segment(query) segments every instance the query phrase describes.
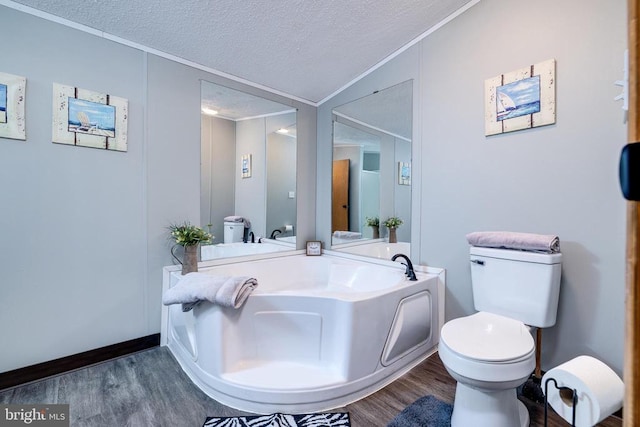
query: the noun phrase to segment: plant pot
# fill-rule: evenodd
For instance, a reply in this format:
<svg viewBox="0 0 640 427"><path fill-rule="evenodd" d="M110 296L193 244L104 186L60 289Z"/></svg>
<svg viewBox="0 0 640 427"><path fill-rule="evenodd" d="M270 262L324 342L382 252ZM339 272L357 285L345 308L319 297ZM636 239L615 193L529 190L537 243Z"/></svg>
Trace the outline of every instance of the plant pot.
<svg viewBox="0 0 640 427"><path fill-rule="evenodd" d="M198 271L198 256L199 244L183 246L183 259L181 260L177 257L175 251L182 245L175 244L171 249L171 254L176 261L182 265L182 275Z"/></svg>
<svg viewBox="0 0 640 427"><path fill-rule="evenodd" d="M192 272L198 272L198 253L199 245L197 244L193 245L184 246L184 254L182 264L182 275Z"/></svg>
<svg viewBox="0 0 640 427"><path fill-rule="evenodd" d="M373 235L373 239L378 239L380 237L379 230L379 226L370 226L372 227Z"/></svg>
<svg viewBox="0 0 640 427"><path fill-rule="evenodd" d="M389 228L389 235L388 242L391 243L397 243L397 237L396 230L398 230L394 227L390 227L392 228Z"/></svg>

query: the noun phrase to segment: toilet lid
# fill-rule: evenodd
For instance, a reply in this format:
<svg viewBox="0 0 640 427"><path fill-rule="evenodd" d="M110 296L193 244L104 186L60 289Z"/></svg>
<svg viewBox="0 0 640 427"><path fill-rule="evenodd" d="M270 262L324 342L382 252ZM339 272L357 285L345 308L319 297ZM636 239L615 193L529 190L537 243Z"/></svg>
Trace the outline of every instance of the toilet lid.
<svg viewBox="0 0 640 427"><path fill-rule="evenodd" d="M453 351L464 357L480 361L495 362L509 361L521 358L531 353L534 348L534 341L527 327L520 321L486 312L480 312L470 316L454 319L446 323L441 330L441 340Z"/></svg>

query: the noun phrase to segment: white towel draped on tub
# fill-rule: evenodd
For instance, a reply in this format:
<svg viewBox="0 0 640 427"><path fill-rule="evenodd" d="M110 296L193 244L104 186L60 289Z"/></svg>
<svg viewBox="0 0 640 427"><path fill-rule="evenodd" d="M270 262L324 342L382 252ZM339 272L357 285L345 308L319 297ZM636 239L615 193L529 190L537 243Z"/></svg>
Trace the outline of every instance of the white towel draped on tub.
<svg viewBox="0 0 640 427"><path fill-rule="evenodd" d="M528 233L510 232L473 232L465 235L470 245L475 246L499 248L555 253L560 252L560 244L558 236L554 235L544 235Z"/></svg>
<svg viewBox="0 0 640 427"><path fill-rule="evenodd" d="M163 305L182 304L182 310L186 312L190 310L202 301L206 300L219 305L235 308L241 307L249 295L258 284L255 278L240 276L233 277L225 276L215 276L203 273L193 272L187 274L181 278L177 284L166 291L163 296Z"/></svg>

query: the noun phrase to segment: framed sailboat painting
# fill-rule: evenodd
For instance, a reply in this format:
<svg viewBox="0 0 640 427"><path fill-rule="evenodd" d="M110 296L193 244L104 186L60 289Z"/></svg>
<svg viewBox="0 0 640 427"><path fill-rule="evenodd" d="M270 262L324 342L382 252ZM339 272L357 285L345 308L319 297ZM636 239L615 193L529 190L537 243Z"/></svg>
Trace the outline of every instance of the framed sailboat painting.
<svg viewBox="0 0 640 427"><path fill-rule="evenodd" d="M0 138L6 138L22 140L26 140L25 115L25 100L26 78L21 76L0 72Z"/></svg>
<svg viewBox="0 0 640 427"><path fill-rule="evenodd" d="M555 123L555 60L551 59L540 63L531 65L509 73L504 74L485 80L485 135L487 136L548 125Z"/></svg>

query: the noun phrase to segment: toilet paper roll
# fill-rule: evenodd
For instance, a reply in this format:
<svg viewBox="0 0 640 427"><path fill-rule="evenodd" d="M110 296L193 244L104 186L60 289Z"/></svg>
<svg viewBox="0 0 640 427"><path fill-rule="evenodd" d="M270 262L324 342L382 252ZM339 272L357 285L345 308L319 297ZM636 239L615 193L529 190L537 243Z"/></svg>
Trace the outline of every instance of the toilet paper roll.
<svg viewBox="0 0 640 427"><path fill-rule="evenodd" d="M288 232L293 231L293 225L285 225L285 231Z"/></svg>
<svg viewBox="0 0 640 427"><path fill-rule="evenodd" d="M572 399L573 392L560 390L555 387L553 381L547 382L550 378L555 379L558 387L566 387L577 390L576 419L576 427L582 427L593 426L621 408L624 396L624 384L615 372L604 363L590 356L579 356L548 371L542 378L542 388L547 390L547 403L562 417L571 425L574 407Z"/></svg>

